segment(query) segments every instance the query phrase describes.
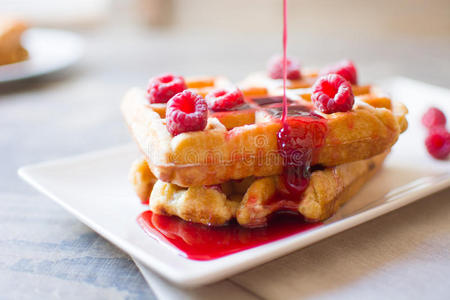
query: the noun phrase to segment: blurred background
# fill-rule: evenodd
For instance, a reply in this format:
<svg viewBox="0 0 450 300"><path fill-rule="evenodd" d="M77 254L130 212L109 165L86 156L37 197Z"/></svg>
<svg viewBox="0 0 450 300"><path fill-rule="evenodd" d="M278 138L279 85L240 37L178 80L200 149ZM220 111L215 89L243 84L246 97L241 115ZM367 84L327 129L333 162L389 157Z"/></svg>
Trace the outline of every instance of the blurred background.
<svg viewBox="0 0 450 300"><path fill-rule="evenodd" d="M1 10L23 16L35 26L62 27L80 32L88 41L83 69L91 74L105 70L126 85L144 83L150 75L168 71L190 74L223 74L239 80L252 71L264 68L267 57L281 50L282 0L239 0L217 1L193 0L44 0L37 1L21 0L0 0ZM292 0L287 2L289 7L289 51L291 55L297 56L304 65L321 65L346 57L354 59L360 68L362 79L371 80L393 75L402 75L446 86L450 86L450 77L446 72L450 66L450 0L392 0L369 1L347 0L336 1L330 0Z"/></svg>

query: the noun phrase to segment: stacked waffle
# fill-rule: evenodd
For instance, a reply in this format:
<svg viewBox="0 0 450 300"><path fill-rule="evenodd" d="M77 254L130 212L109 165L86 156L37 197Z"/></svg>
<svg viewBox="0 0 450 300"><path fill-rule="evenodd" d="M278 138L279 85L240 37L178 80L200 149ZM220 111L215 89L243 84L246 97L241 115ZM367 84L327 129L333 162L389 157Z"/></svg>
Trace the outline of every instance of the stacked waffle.
<svg viewBox="0 0 450 300"><path fill-rule="evenodd" d="M130 179L142 203L148 203L153 213L173 215L188 221L208 225L222 225L234 219L242 226L251 227L263 226L275 211L294 211L301 214L307 221L319 221L330 217L339 207L353 196L380 168L384 160L401 133L407 129L406 115L408 110L400 103L394 102L373 86L352 85L354 103L348 111L328 113L321 112L311 100L313 92L312 86L317 80L318 72L304 70L301 78L289 80L287 86L288 109L289 113L285 125L280 120L282 109L282 81L262 74L251 75L239 85L244 100L237 107L220 110L209 108L206 126L201 130L183 132L175 135L168 130L165 103L151 103L148 99L150 93L138 88L131 89L124 97L122 109L126 122L143 155L133 165L130 172ZM206 96L219 89L234 89L232 83L222 77L186 78L186 88L201 96ZM280 133L285 126L289 129L288 142L291 146L288 160L280 143ZM295 192L295 183L302 186Z"/></svg>

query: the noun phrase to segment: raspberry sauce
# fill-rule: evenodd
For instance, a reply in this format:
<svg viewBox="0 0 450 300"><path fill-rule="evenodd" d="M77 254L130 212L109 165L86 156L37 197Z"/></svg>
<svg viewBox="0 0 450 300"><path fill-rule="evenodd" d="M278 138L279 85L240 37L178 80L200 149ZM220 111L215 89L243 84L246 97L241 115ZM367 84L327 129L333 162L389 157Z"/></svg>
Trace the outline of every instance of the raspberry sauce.
<svg viewBox="0 0 450 300"><path fill-rule="evenodd" d="M286 94L287 71L287 0L283 0L283 112L282 117L281 119L283 124L283 128L284 128L286 124L287 113L288 107L287 109L288 104Z"/></svg>
<svg viewBox="0 0 450 300"><path fill-rule="evenodd" d="M212 227L184 221L178 217L154 214L150 211L145 211L136 219L141 228L152 237L158 240L175 247L182 256L195 260L212 260L278 240L319 226L323 223L306 223L299 214L283 213L277 213L272 216L266 227L250 229L245 228L234 222L225 226L217 227Z"/></svg>
<svg viewBox="0 0 450 300"><path fill-rule="evenodd" d="M283 159L284 167L282 177L282 181L284 185L289 193L288 198L300 201L303 193L308 186L311 173L310 169L314 151L323 145L325 137L327 131L327 127L324 119L313 113L305 107L296 107L292 113L288 113L288 100L286 96L287 66L287 0L283 0L283 108L281 118L282 127L277 135L279 152Z"/></svg>

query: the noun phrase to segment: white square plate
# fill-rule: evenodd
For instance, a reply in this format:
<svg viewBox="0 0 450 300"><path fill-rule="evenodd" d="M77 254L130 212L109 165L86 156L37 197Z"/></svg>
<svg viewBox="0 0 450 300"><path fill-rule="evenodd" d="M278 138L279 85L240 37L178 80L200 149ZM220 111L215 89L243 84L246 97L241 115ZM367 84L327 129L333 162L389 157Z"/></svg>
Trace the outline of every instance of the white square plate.
<svg viewBox="0 0 450 300"><path fill-rule="evenodd" d="M132 145L41 164L20 168L19 173L25 180L57 202L91 228L145 265L171 281L181 286L192 287L211 283L284 255L403 206L444 188L450 186L450 161L434 161L426 152L423 143L426 131L420 126L420 117L427 107L434 105L444 110L450 117L450 91L407 79L398 78L387 81L382 84L390 91L393 98L406 104L410 111L409 117L410 127L395 146L384 167L357 195L321 226L268 244L210 261L197 261L187 259L179 255L169 247L148 236L139 226L136 221L137 216L147 208L140 204L127 179L128 170L131 163L138 155L136 147Z"/></svg>

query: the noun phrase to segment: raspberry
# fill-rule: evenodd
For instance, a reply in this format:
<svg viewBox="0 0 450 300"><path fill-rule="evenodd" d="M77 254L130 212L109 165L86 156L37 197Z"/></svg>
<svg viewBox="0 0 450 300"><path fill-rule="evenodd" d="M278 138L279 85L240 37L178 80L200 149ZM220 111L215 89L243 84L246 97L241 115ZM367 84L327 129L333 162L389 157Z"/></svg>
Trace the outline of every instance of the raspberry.
<svg viewBox="0 0 450 300"><path fill-rule="evenodd" d="M352 109L354 102L354 98L351 85L344 77L336 74L330 74L321 77L316 81L312 88L312 93L311 100L316 108L322 112L328 114L338 112L344 112L349 111Z"/></svg>
<svg viewBox="0 0 450 300"><path fill-rule="evenodd" d="M243 104L244 100L242 92L237 88L230 90L222 89L218 89L211 92L207 94L205 98L207 102L209 108L214 111L222 111L231 110Z"/></svg>
<svg viewBox="0 0 450 300"><path fill-rule="evenodd" d="M446 122L446 118L443 112L437 108L433 107L432 107L427 110L427 112L423 115L422 120L422 124L429 129L436 126L445 126Z"/></svg>
<svg viewBox="0 0 450 300"><path fill-rule="evenodd" d="M450 133L442 126L436 126L431 129L428 136L425 141L425 144L428 151L434 158L439 159L446 159L450 153Z"/></svg>
<svg viewBox="0 0 450 300"><path fill-rule="evenodd" d="M277 55L272 57L269 61L267 66L268 70L269 77L273 79L283 79L283 57L278 55ZM291 57L287 57L287 79L292 80L297 80L301 78L300 66L296 59Z"/></svg>
<svg viewBox="0 0 450 300"><path fill-rule="evenodd" d="M169 132L174 136L184 132L197 131L201 131L206 127L207 123L208 114L206 101L200 96L190 90L186 90L177 94L168 101L166 113L166 125Z"/></svg>
<svg viewBox="0 0 450 300"><path fill-rule="evenodd" d="M150 103L167 103L174 95L187 89L187 86L183 78L183 77L170 74L166 74L150 79L147 91L147 98Z"/></svg>
<svg viewBox="0 0 450 300"><path fill-rule="evenodd" d="M321 70L320 75L337 74L343 77L347 80L352 84L357 84L357 72L355 67L352 61L348 60L344 60L332 65L328 66Z"/></svg>

